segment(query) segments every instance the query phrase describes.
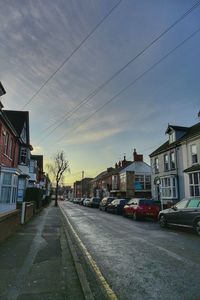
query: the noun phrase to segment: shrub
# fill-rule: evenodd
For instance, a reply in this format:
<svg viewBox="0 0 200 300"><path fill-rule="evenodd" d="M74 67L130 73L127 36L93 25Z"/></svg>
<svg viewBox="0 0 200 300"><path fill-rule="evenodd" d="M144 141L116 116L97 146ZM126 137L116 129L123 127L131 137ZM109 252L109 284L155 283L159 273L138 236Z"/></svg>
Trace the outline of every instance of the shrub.
<svg viewBox="0 0 200 300"><path fill-rule="evenodd" d="M40 189L33 187L29 187L31 188L27 188L25 194L25 201L28 202L34 202L35 204L36 209L38 209L42 207L42 203L43 191Z"/></svg>

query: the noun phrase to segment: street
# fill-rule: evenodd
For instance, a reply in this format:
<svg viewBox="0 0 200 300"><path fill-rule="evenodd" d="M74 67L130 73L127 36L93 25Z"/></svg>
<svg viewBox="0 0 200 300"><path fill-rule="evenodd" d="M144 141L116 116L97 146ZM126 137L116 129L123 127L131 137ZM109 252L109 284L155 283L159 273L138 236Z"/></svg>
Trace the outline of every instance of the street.
<svg viewBox="0 0 200 300"><path fill-rule="evenodd" d="M164 230L160 228L158 223L151 221L134 221L123 217L102 212L96 209L80 206L70 202L64 201L60 205L65 211L72 226L98 266L109 285L119 299L167 299L174 300L182 299L196 300L200 299L200 238L191 230L187 229L171 228Z"/></svg>

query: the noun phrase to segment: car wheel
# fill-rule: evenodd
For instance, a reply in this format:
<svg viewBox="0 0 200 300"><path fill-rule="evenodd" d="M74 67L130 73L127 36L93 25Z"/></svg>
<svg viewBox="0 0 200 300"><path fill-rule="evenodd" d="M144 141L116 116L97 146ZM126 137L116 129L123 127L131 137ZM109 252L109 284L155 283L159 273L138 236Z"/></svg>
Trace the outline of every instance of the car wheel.
<svg viewBox="0 0 200 300"><path fill-rule="evenodd" d="M196 233L200 236L200 220L198 220L195 224L195 229Z"/></svg>
<svg viewBox="0 0 200 300"><path fill-rule="evenodd" d="M138 216L136 212L134 212L133 215L133 220L137 221L138 220Z"/></svg>
<svg viewBox="0 0 200 300"><path fill-rule="evenodd" d="M160 227L165 228L167 227L167 221L165 216L163 215L162 214L159 220Z"/></svg>

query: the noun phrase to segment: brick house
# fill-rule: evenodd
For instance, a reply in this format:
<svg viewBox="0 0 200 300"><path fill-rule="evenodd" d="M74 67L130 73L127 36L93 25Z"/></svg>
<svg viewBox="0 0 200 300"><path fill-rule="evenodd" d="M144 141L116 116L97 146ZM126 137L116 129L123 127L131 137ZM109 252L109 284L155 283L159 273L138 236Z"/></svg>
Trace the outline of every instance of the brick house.
<svg viewBox="0 0 200 300"><path fill-rule="evenodd" d="M26 188L27 188L29 176L30 160L32 147L30 143L29 122L29 112L27 111L20 111L4 110L4 113L6 117L14 128L17 133L17 137L19 142L19 150L18 169L20 170L21 174L19 175L18 188L18 194L17 201L23 201L24 196Z"/></svg>
<svg viewBox="0 0 200 300"><path fill-rule="evenodd" d="M125 198L140 197L151 197L151 167L143 161L143 155L137 153L134 148L133 161L126 160L126 156L124 156L124 159L115 164L115 168L109 168L105 171L101 173L97 176L91 181L91 189L92 195L102 197L110 196L117 197Z"/></svg>
<svg viewBox="0 0 200 300"><path fill-rule="evenodd" d="M20 144L17 132L15 128L7 116L3 108L1 101L0 102L0 203L2 211L4 207L9 206L11 209L16 207L17 196L18 184L18 177L21 173L18 167L18 163ZM0 96L6 93L1 83L0 84Z"/></svg>
<svg viewBox="0 0 200 300"><path fill-rule="evenodd" d="M143 155L136 152L136 149L134 149L133 156L133 161L129 161L127 165L123 165L123 163L117 168L118 172L114 173L112 176L112 186L111 195L123 198L130 198L143 197L147 198L151 197L151 168L148 164L143 161Z"/></svg>

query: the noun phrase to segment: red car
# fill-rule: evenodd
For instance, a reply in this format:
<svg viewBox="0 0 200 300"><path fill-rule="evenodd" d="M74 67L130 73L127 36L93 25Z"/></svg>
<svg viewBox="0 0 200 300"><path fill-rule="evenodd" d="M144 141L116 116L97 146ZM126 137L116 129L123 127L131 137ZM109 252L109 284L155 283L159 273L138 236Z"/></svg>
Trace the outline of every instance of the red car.
<svg viewBox="0 0 200 300"><path fill-rule="evenodd" d="M124 216L131 217L135 220L143 219L149 217L147 218L152 218L155 220L157 220L160 209L158 205L151 199L137 198L133 199L132 199L124 206L123 213Z"/></svg>

